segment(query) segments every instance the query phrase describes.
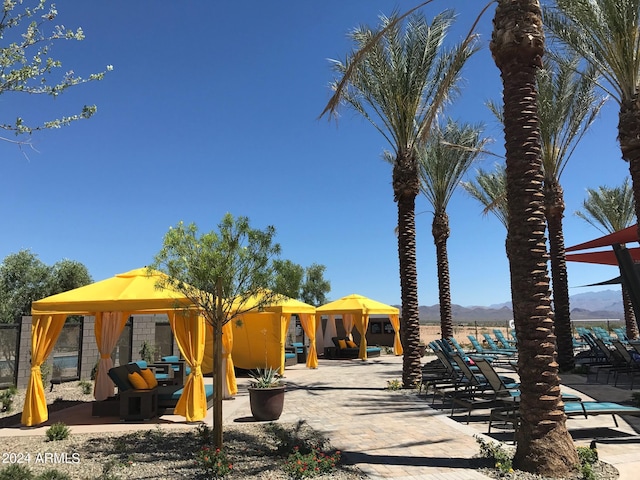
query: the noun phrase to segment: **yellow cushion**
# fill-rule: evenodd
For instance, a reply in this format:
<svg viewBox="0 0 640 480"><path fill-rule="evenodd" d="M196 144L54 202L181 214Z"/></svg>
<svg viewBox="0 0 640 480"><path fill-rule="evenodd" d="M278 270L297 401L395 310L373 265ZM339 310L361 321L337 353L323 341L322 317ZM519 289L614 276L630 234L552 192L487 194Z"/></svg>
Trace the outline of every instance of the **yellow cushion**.
<svg viewBox="0 0 640 480"><path fill-rule="evenodd" d="M350 348L357 348L357 346L354 342L350 340L346 340L346 345Z"/></svg>
<svg viewBox="0 0 640 480"><path fill-rule="evenodd" d="M343 339L339 339L338 341L339 347L340 349L344 349L347 348L346 343L347 342Z"/></svg>
<svg viewBox="0 0 640 480"><path fill-rule="evenodd" d="M151 369L147 368L148 369L141 369L141 375L145 381L149 389L151 389L155 388L158 384L157 380L154 373Z"/></svg>
<svg viewBox="0 0 640 480"><path fill-rule="evenodd" d="M135 389L149 389L148 385L144 378L137 372L133 372L133 373L128 374L128 379L131 384L134 388Z"/></svg>

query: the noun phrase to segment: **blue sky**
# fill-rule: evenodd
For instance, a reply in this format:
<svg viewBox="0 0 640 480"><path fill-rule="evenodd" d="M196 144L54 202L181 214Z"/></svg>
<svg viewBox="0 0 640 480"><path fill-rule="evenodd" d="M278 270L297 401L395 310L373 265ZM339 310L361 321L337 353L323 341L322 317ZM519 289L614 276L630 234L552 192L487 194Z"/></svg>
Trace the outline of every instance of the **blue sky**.
<svg viewBox="0 0 640 480"><path fill-rule="evenodd" d="M345 108L337 122L318 118L330 96L330 58L344 59L351 46L346 33L359 24L377 25L379 13L390 14L400 2L377 0L278 1L230 0L178 2L142 0L69 0L58 3L58 24L85 30L85 41L56 43L51 54L63 61L63 71L72 69L81 77L114 65L104 80L73 88L56 99L10 94L0 96L2 122L10 122L18 115L33 123L77 112L85 104L98 104L95 117L58 130L36 133L30 138L37 152L0 142L5 174L0 196L3 224L0 258L28 248L48 265L65 258L84 262L95 281L151 263L170 225L195 222L202 232L214 230L225 212L249 217L254 227L275 226L283 257L301 265L324 264L332 285L331 300L356 292L389 304L400 304L397 245L395 234L397 212L391 186L391 168L380 157L387 144L372 126ZM464 305L489 305L510 300L508 265L504 249L505 230L493 216L481 216L481 206L460 189L450 203L451 238L448 245L453 303ZM598 231L573 215L585 196L585 188L619 185L629 173L616 142L617 104L609 103L576 152L563 176L566 203L565 242L568 247L600 235ZM502 131L483 104L500 96L501 81L488 49L493 9L480 23L482 50L467 64L464 91L448 114L464 122L486 122L486 134L494 139L491 149L499 156L503 153ZM432 215L424 197L417 199L417 244L420 305L438 303L435 251L431 234ZM569 263L570 294L585 292L581 285L617 276L617 268ZM449 39L456 42L467 32L484 2L470 0L454 2L460 17ZM451 4L441 0L424 10L429 19ZM476 166L490 168L498 160L489 156ZM401 1L401 10L415 4Z"/></svg>

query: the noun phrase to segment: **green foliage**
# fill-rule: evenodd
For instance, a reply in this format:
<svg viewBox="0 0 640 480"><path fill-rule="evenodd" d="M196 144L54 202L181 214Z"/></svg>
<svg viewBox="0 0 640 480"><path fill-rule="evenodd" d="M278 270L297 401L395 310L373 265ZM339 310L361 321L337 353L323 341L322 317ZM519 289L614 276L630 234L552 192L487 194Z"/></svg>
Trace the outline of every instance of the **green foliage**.
<svg viewBox="0 0 640 480"><path fill-rule="evenodd" d="M15 254L7 255L0 266L0 323L19 323L22 316L30 315L32 302L48 296L89 284L92 280L85 266L77 262L67 260L63 260L50 267L46 265L28 250L22 250Z"/></svg>
<svg viewBox="0 0 640 480"><path fill-rule="evenodd" d="M64 440L68 438L70 434L70 430L68 426L61 422L57 422L47 429L45 433L48 441L55 441Z"/></svg>
<svg viewBox="0 0 640 480"><path fill-rule="evenodd" d="M402 381L395 379L393 380L388 380L386 389L394 391L402 389L403 383L402 385Z"/></svg>
<svg viewBox="0 0 640 480"><path fill-rule="evenodd" d="M336 468L339 463L341 455L340 451L329 454L323 452L315 448L310 452L302 454L296 446L293 453L289 455L284 464L283 469L290 478L297 479L307 478L325 474L329 474Z"/></svg>
<svg viewBox="0 0 640 480"><path fill-rule="evenodd" d="M204 445L211 443L213 438L213 430L207 424L201 423L196 427L195 434L201 444Z"/></svg>
<svg viewBox="0 0 640 480"><path fill-rule="evenodd" d="M513 454L507 451L501 443L491 442L486 441L478 435L473 435L480 448L480 457L489 459L493 461L495 468L504 473L508 473L513 471L512 464Z"/></svg>
<svg viewBox="0 0 640 480"><path fill-rule="evenodd" d="M271 368L259 369L259 368L254 371L250 372L249 374L253 381L250 383L251 387L256 388L269 388L281 386L282 384L281 376L278 373L278 369Z"/></svg>
<svg viewBox="0 0 640 480"><path fill-rule="evenodd" d="M304 454L309 453L313 450L318 449L322 450L326 448L328 444L328 439L317 432L308 429L305 420L299 420L293 428L285 428L281 425L276 423L265 424L264 429L276 438L277 450L278 455L285 457L289 456L296 450Z"/></svg>
<svg viewBox="0 0 640 480"><path fill-rule="evenodd" d="M12 412L13 406L14 398L18 391L14 385L0 392L0 412Z"/></svg>
<svg viewBox="0 0 640 480"><path fill-rule="evenodd" d="M140 358L148 363L153 363L155 360L155 356L158 351L159 350L157 346L149 344L147 341L143 341L142 345L140 351L139 349Z"/></svg>
<svg viewBox="0 0 640 480"><path fill-rule="evenodd" d="M158 286L176 290L202 309L207 320L213 325L222 325L246 311L258 309L274 302L278 296L273 290L275 285L275 269L272 261L280 254L280 246L273 243L276 228L269 226L264 230L251 228L248 217L234 217L227 213L218 225L218 230L201 234L195 224L186 225L182 222L168 231L164 238L162 250L157 254L149 268L166 273L167 277L161 279Z"/></svg>
<svg viewBox="0 0 640 480"><path fill-rule="evenodd" d="M90 379L94 382L97 377L97 375L99 364L99 360L96 360L96 361L93 367L92 368L90 375Z"/></svg>
<svg viewBox="0 0 640 480"><path fill-rule="evenodd" d="M49 55L53 44L64 40L79 41L84 40L84 31L80 28L73 30L55 23L58 12L54 4L47 5L48 0L38 0L35 7L23 6L23 1L5 0L3 6L3 15L0 20L0 36L6 43L0 47L0 63L2 67L2 73L0 77L0 94L8 92L16 92L56 97L69 88L85 83L102 79L111 66L107 66L105 71L91 74L86 78L76 76L72 68L62 69L62 62ZM40 126L32 126L19 116L13 121L0 123L0 128L20 134L44 129L59 128L77 120L90 118L97 110L96 105L84 105L79 113L43 122Z"/></svg>
<svg viewBox="0 0 640 480"><path fill-rule="evenodd" d="M51 364L47 363L43 363L40 367L42 383L46 384L50 375L52 371L52 367Z"/></svg>
<svg viewBox="0 0 640 480"><path fill-rule="evenodd" d="M324 278L324 273L327 268L323 265L314 263L305 269L305 278L301 288L301 295L300 300L310 305L319 306L328 302L327 295L331 289L331 285L329 281Z"/></svg>
<svg viewBox="0 0 640 480"><path fill-rule="evenodd" d="M583 480L596 480L597 477L593 469L593 465L598 462L598 453L596 448L582 447L577 447L577 451L580 462L580 469L582 476Z"/></svg>
<svg viewBox="0 0 640 480"><path fill-rule="evenodd" d="M78 384L81 389L83 394L88 395L86 394L91 394L93 390L93 382L84 380L83 380L78 383Z"/></svg>
<svg viewBox="0 0 640 480"><path fill-rule="evenodd" d="M34 479L34 475L26 465L20 464L11 464L5 468L0 471L0 480L30 480Z"/></svg>
<svg viewBox="0 0 640 480"><path fill-rule="evenodd" d="M71 480L71 477L66 473L55 469L51 469L43 472L38 475L35 480Z"/></svg>
<svg viewBox="0 0 640 480"><path fill-rule="evenodd" d="M195 459L197 467L204 471L207 479L221 479L226 477L233 470L233 465L229 460L226 453L223 449L213 449L205 445L200 448L195 454Z"/></svg>

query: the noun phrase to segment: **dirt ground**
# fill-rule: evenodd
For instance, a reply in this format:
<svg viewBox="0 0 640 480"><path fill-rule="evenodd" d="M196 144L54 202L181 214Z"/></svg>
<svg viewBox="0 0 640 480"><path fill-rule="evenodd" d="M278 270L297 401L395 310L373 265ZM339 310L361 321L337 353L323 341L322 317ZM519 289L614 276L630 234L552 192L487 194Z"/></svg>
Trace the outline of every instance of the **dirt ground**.
<svg viewBox="0 0 640 480"><path fill-rule="evenodd" d="M489 333L495 339L493 332L494 329L500 329L506 338L511 338L508 332L508 328L505 326L479 325L476 327L472 325L468 326L454 326L454 336L461 345L469 348L472 345L466 335L473 335L480 340L483 338L482 333ZM420 336L421 342L427 344L433 340L441 338L441 330L439 325L421 325L420 330Z"/></svg>

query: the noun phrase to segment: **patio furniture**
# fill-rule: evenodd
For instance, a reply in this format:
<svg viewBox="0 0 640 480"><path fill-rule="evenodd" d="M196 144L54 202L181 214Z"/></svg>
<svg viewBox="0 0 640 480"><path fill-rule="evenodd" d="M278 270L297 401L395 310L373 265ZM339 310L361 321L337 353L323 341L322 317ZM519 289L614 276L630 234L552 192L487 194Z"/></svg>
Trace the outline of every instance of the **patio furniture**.
<svg viewBox="0 0 640 480"><path fill-rule="evenodd" d="M359 346L349 339L344 338L332 337L332 340L336 348L334 352L337 357L336 358L359 358ZM367 347L366 351L367 353L367 357L379 357L381 352L381 347Z"/></svg>
<svg viewBox="0 0 640 480"><path fill-rule="evenodd" d="M158 387L154 387L150 388L143 377L141 369L135 364L129 364L111 368L108 374L118 389L118 393L114 400L107 399L101 402L94 402L95 408L91 408L93 416L114 415L116 402L118 407L117 414L122 421L133 421L146 420L157 416L158 406ZM143 383L134 384L132 378L130 374L139 376Z"/></svg>
<svg viewBox="0 0 640 480"><path fill-rule="evenodd" d="M303 344L305 343L299 342L294 342L293 341L292 346L295 350L295 352L297 356L297 362L300 363L306 363L307 359L307 346Z"/></svg>
<svg viewBox="0 0 640 480"><path fill-rule="evenodd" d="M295 365L299 362L298 361L297 355L294 347L285 347L285 366L290 366Z"/></svg>

